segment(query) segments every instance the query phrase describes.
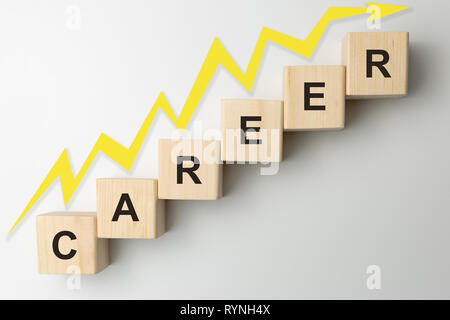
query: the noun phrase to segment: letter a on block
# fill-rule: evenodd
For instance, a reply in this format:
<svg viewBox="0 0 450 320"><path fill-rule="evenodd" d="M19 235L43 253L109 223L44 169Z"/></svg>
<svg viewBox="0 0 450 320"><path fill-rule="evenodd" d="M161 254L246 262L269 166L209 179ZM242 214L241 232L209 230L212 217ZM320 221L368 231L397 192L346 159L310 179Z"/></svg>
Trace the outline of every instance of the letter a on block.
<svg viewBox="0 0 450 320"><path fill-rule="evenodd" d="M79 270L81 274L94 274L99 272L108 266L109 262L108 239L97 239L97 217L95 213L63 212L57 212L37 216L36 226L37 230L37 237L38 259L39 273L44 274L72 274L73 269Z"/></svg>
<svg viewBox="0 0 450 320"><path fill-rule="evenodd" d="M222 166L220 163L220 141L194 140L179 140L161 139L159 142L159 198L164 199L207 200L214 200L220 198L222 194Z"/></svg>
<svg viewBox="0 0 450 320"><path fill-rule="evenodd" d="M114 214L112 221L118 221L120 216L123 215L130 215L133 221L135 222L139 221L139 218L138 218L135 210L129 195L128 193L123 193L120 198L119 203ZM127 209L122 208L125 204L127 205Z"/></svg>
<svg viewBox="0 0 450 320"><path fill-rule="evenodd" d="M408 84L408 56L409 36L409 32L354 32L346 34L343 44L343 61L347 68L346 75L346 94L348 99L387 97L400 97L407 94Z"/></svg>
<svg viewBox="0 0 450 320"><path fill-rule="evenodd" d="M148 239L160 237L165 231L165 227L164 200L158 200L158 181L151 179L97 179L97 186L98 235L101 238L144 238Z"/></svg>

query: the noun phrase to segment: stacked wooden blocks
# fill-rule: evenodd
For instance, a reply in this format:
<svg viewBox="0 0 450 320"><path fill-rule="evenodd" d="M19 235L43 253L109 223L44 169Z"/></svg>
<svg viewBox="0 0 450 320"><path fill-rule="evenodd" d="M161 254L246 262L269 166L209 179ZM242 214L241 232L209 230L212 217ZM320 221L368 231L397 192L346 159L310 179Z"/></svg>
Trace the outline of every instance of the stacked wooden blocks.
<svg viewBox="0 0 450 320"><path fill-rule="evenodd" d="M182 140L159 140L159 180L147 179L97 179L97 213L70 213L58 212L37 216L37 232L39 272L45 274L61 274L73 272L74 266L80 274L92 274L103 270L108 264L108 238L139 238L152 239L160 237L165 231L165 200L216 200L222 196L222 163L262 163L282 161L283 131L318 130L330 130L343 129L345 124L345 100L359 98L396 97L407 95L409 33L405 32L366 32L362 33L348 33L343 44L343 65L331 66L289 66L284 69L284 101L250 100L222 100L222 141Z"/></svg>

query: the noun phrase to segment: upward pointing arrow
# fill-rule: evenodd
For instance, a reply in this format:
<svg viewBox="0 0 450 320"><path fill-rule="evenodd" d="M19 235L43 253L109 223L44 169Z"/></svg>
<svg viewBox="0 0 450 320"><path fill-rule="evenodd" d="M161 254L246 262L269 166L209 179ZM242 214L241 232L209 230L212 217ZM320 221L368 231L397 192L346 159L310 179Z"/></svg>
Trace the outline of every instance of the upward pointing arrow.
<svg viewBox="0 0 450 320"><path fill-rule="evenodd" d="M265 27L261 31L247 69L243 72L216 37L213 43L181 112L177 118L162 91L161 92L137 133L129 148L123 146L108 136L102 133L88 155L79 172L75 176L71 166L67 150L63 151L28 203L19 216L9 232L10 234L22 219L43 195L54 181L59 178L65 204L67 205L99 152L101 152L110 158L126 170L130 170L145 139L155 116L157 112L161 109L177 128L184 130L188 124L215 72L220 65L226 69L240 84L250 92L252 88L267 42L270 41L306 57L310 57L330 22L336 20L364 14L370 12L367 7L330 7L322 17L305 40L301 40ZM367 4L380 8L379 14L375 11L369 18L369 22L406 9L409 7L371 3ZM61 119L62 123L68 119Z"/></svg>

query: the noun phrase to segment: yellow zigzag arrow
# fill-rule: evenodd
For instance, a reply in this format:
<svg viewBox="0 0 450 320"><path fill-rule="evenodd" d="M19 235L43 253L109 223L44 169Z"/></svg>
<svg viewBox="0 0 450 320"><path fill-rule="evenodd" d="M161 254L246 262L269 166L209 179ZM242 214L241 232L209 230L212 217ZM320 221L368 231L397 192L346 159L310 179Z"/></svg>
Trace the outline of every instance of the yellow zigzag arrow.
<svg viewBox="0 0 450 320"><path fill-rule="evenodd" d="M245 73L241 71L221 43L215 38L201 69L187 99L179 117L177 118L170 106L163 93L161 92L129 148L123 146L104 134L101 134L77 175L73 175L66 148L62 153L21 214L9 232L10 233L55 180L59 177L65 204L67 205L98 153L102 152L124 168L130 170L146 136L156 114L159 109L163 110L172 122L181 130L185 129L213 76L220 64L250 92L266 45L269 40L281 46L306 57L310 57L330 21L363 14L369 12L368 8L350 7L331 7L326 12L305 40L300 40L276 31L263 27ZM366 3L370 6L375 6L379 8L379 16L375 16L377 10L369 17L369 21L390 15L403 10L408 7L371 3Z"/></svg>

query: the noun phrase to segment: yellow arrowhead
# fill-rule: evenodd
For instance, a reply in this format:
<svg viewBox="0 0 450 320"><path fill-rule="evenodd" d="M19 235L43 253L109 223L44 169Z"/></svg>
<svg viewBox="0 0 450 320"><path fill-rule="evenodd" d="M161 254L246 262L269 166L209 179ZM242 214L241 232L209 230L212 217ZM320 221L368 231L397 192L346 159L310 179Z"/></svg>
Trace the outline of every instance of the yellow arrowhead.
<svg viewBox="0 0 450 320"><path fill-rule="evenodd" d="M370 22L390 15L404 10L409 8L410 7L394 5L382 4L368 2L367 5L369 5L368 12L372 13L368 20Z"/></svg>

